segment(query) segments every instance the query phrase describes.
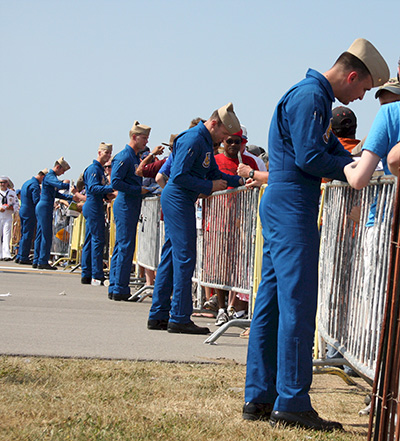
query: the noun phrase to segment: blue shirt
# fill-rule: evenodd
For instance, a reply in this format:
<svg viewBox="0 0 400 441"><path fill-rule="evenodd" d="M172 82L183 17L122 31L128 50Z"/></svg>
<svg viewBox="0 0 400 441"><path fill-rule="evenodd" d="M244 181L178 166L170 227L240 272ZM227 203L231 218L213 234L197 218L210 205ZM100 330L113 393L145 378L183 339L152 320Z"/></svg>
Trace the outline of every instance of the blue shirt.
<svg viewBox="0 0 400 441"><path fill-rule="evenodd" d="M346 181L343 171L344 166L352 161L350 153L346 151L332 132L332 104L335 99L332 88L328 80L321 73L309 68L305 79L292 87L280 100L275 110L271 123L269 134L269 166L270 170L269 183L273 182L278 172L294 172L293 176L297 176L319 189L320 183L320 178L324 177Z"/></svg>
<svg viewBox="0 0 400 441"><path fill-rule="evenodd" d="M210 195L212 191L212 180L224 179L228 182L228 186L235 187L239 186L240 177L225 174L220 171L216 163L213 152L213 141L210 133L201 121L198 125L180 134L174 141L174 145L172 155L172 161L171 174L167 185L171 182L182 189L195 201L200 193Z"/></svg>
<svg viewBox="0 0 400 441"><path fill-rule="evenodd" d="M134 199L141 197L142 185L142 177L137 176L135 172L140 163L140 158L135 152L133 148L128 145L126 145L124 149L115 156L112 162L111 187L119 192L117 198Z"/></svg>
<svg viewBox="0 0 400 441"><path fill-rule="evenodd" d="M163 175L164 177L169 178L170 176L172 164L172 158L173 158L172 154L170 154L167 159L165 163L162 166L159 171L159 173Z"/></svg>
<svg viewBox="0 0 400 441"><path fill-rule="evenodd" d="M375 118L370 131L362 149L364 150L368 150L378 155L382 160L385 174L389 175L391 174L387 165L387 156L390 151L400 140L400 102L386 104L381 106ZM375 225L376 207L376 199L371 206L366 225L368 227Z"/></svg>
<svg viewBox="0 0 400 441"><path fill-rule="evenodd" d="M382 163L384 168L385 174L391 174L387 165L387 156L389 152L400 140L400 102L386 104L381 106L375 118L370 131L362 149L364 150L368 150L378 155L382 159Z"/></svg>
<svg viewBox="0 0 400 441"><path fill-rule="evenodd" d="M20 215L24 216L35 212L35 208L39 201L41 192L40 184L36 177L33 177L24 183L21 189L21 204Z"/></svg>

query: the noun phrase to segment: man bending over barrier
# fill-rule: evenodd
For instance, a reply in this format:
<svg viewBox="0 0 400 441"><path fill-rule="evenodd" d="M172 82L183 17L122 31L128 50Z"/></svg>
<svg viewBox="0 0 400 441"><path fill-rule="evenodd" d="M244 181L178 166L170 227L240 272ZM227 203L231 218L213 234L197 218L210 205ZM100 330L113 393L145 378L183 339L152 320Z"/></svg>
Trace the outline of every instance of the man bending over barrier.
<svg viewBox="0 0 400 441"><path fill-rule="evenodd" d="M389 77L389 70L385 61L373 45L365 39L357 39L324 75L310 68L305 79L291 88L278 103L270 125L268 150L270 162L268 186L262 198L259 211L262 223L264 240L262 271L262 280L258 290L248 347L245 399L243 418L249 420L269 420L272 426L278 424L299 426L311 429L328 431L342 428L340 423L323 420L312 407L309 394L312 378L312 352L317 302L319 238L317 220L321 178L325 177L345 181L344 166L352 161L351 157L331 131L332 103L336 98L345 105L355 100L362 99L367 91L384 83Z"/></svg>
<svg viewBox="0 0 400 441"><path fill-rule="evenodd" d="M148 323L148 329L157 330L167 330L172 333L203 334L209 333L209 328L196 326L190 319L193 311L192 298L192 278L196 261L196 236L195 203L200 194L209 195L213 192L226 189L228 185L234 187L244 184L242 178L221 173L216 164L213 152L213 143L219 143L226 137L240 130L240 124L233 110L233 104L229 104L215 111L205 123L201 122L196 126L182 133L175 139L172 152L173 158L170 178L161 195L161 201L165 225L165 242L157 272Z"/></svg>

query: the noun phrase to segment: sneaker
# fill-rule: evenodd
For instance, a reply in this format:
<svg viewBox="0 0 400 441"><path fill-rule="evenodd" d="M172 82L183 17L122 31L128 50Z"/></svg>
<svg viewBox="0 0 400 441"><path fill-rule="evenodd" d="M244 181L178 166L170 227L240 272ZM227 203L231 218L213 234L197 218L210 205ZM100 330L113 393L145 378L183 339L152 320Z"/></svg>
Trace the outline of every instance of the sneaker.
<svg viewBox="0 0 400 441"><path fill-rule="evenodd" d="M233 315L233 319L246 319L248 317L246 311L244 310L240 310L242 311L235 312Z"/></svg>
<svg viewBox="0 0 400 441"><path fill-rule="evenodd" d="M220 326L229 321L229 318L227 313L225 309L221 308L218 312L215 324L216 326Z"/></svg>
<svg viewBox="0 0 400 441"><path fill-rule="evenodd" d="M229 305L227 309L227 313L230 318L232 318L236 312L236 310L234 306L230 305Z"/></svg>
<svg viewBox="0 0 400 441"><path fill-rule="evenodd" d="M205 309L213 311L218 311L218 302L216 294L209 299L209 300L205 302L203 306L204 308Z"/></svg>

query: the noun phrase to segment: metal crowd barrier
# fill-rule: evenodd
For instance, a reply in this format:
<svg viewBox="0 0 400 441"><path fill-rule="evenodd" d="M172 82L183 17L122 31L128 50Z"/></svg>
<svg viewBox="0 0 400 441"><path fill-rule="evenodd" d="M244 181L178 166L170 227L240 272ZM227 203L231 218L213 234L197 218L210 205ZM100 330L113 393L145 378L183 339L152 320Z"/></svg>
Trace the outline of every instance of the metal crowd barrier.
<svg viewBox="0 0 400 441"><path fill-rule="evenodd" d="M162 235L160 222L161 216L161 206L160 197L145 197L142 202L141 213L137 227L137 242L136 263L143 267L151 270L156 271L159 263L162 245L161 240ZM144 285L130 297L133 300L141 301L153 292L154 285Z"/></svg>
<svg viewBox="0 0 400 441"><path fill-rule="evenodd" d="M379 350L370 406L374 411L370 413L368 433L368 441L388 440L399 440L400 434L399 401L400 352L398 343L400 339L400 287L399 282L400 260L400 219L399 215L400 197L400 187L396 188L396 198L394 208L390 250L386 302L384 316L379 345Z"/></svg>
<svg viewBox="0 0 400 441"><path fill-rule="evenodd" d="M360 191L354 190L346 184L335 182L326 184L321 235L320 256L318 332L324 341L334 347L344 356L344 360L326 360L323 344L320 355L323 360L316 360L314 365L345 364L349 365L368 381L373 380L375 372L380 330L382 324L385 301L390 240L396 179L392 177L384 177L372 180L366 188ZM376 202L375 226L366 227L371 205ZM360 219L358 223L348 218L353 206L360 206L361 210Z"/></svg>
<svg viewBox="0 0 400 441"><path fill-rule="evenodd" d="M50 254L55 257L56 262L67 259L69 255L72 232L73 218L72 218L66 214L67 208L63 204L59 204L61 205L53 211L53 236L51 249Z"/></svg>
<svg viewBox="0 0 400 441"><path fill-rule="evenodd" d="M202 215L202 246L198 256L198 264L202 266L199 272L200 285L223 290L237 292L249 295L249 318L252 313L252 307L255 243L257 219L258 196L259 190L255 189L251 190L241 187L237 189L223 191L214 193L208 198L203 200ZM204 343L213 343L229 328L235 326L242 328L250 326L250 320L236 319L223 324L219 329L206 339Z"/></svg>

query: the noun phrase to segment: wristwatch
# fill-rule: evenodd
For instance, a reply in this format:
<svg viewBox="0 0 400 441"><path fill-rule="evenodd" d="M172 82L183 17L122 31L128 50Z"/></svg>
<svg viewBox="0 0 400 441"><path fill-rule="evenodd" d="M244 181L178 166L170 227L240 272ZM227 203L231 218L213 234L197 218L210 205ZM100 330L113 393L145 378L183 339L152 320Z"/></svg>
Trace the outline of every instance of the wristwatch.
<svg viewBox="0 0 400 441"><path fill-rule="evenodd" d="M253 179L254 177L254 170L252 169L249 173L249 178Z"/></svg>

